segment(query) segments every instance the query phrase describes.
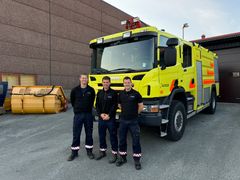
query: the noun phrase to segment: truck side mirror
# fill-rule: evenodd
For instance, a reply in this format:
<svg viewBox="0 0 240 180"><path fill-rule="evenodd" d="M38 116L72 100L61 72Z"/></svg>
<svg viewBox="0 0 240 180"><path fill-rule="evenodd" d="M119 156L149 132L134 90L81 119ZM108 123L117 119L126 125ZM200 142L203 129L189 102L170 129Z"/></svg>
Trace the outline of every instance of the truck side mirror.
<svg viewBox="0 0 240 180"><path fill-rule="evenodd" d="M172 38L168 39L166 43L168 47L171 47L179 45L179 41L178 38Z"/></svg>
<svg viewBox="0 0 240 180"><path fill-rule="evenodd" d="M166 67L171 66L177 65L176 64L177 54L175 46L176 46L180 43L179 42L177 38L171 38L169 39L168 39L167 43L168 47L165 48L164 57L164 64Z"/></svg>

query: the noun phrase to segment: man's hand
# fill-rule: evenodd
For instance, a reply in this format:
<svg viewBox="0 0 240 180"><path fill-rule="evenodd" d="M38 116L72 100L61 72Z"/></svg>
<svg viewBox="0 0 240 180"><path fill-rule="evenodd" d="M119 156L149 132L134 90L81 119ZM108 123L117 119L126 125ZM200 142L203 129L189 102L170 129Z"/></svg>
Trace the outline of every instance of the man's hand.
<svg viewBox="0 0 240 180"><path fill-rule="evenodd" d="M110 118L108 114L103 113L100 115L103 120L109 120Z"/></svg>
<svg viewBox="0 0 240 180"><path fill-rule="evenodd" d="M107 114L105 114L105 120L109 120L110 118L111 117Z"/></svg>
<svg viewBox="0 0 240 180"><path fill-rule="evenodd" d="M106 115L107 114L103 113L100 115L103 120L104 120Z"/></svg>

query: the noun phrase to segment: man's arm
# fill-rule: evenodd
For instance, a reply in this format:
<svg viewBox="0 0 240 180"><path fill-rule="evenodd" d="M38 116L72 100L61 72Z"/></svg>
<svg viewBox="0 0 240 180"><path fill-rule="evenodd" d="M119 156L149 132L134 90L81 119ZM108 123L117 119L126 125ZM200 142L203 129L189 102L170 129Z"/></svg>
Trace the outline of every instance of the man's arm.
<svg viewBox="0 0 240 180"><path fill-rule="evenodd" d="M96 99L96 109L98 116L102 118L104 121L105 119L105 114L101 113L101 108L102 110L100 99L101 94L100 96L101 91L98 91Z"/></svg>
<svg viewBox="0 0 240 180"><path fill-rule="evenodd" d="M71 91L70 98L72 107L74 107L75 99L75 92L73 88Z"/></svg>
<svg viewBox="0 0 240 180"><path fill-rule="evenodd" d="M142 111L144 106L143 107L143 103L138 103L138 113L139 115Z"/></svg>
<svg viewBox="0 0 240 180"><path fill-rule="evenodd" d="M120 95L121 97L121 92L120 92L117 99L118 108L121 109L121 102Z"/></svg>
<svg viewBox="0 0 240 180"><path fill-rule="evenodd" d="M138 113L139 115L142 111L144 106L143 107L143 102L141 94L138 92Z"/></svg>
<svg viewBox="0 0 240 180"><path fill-rule="evenodd" d="M92 87L91 100L90 98L91 104L92 108L93 107L95 98L95 91Z"/></svg>
<svg viewBox="0 0 240 180"><path fill-rule="evenodd" d="M100 97L99 98L100 94L100 90L97 94L95 107L96 107L97 114L100 116L100 101L99 103Z"/></svg>
<svg viewBox="0 0 240 180"><path fill-rule="evenodd" d="M113 98L113 104L111 108L110 109L109 113L109 117L112 117L115 113L117 109L118 103L117 105L118 101L117 93L114 93Z"/></svg>

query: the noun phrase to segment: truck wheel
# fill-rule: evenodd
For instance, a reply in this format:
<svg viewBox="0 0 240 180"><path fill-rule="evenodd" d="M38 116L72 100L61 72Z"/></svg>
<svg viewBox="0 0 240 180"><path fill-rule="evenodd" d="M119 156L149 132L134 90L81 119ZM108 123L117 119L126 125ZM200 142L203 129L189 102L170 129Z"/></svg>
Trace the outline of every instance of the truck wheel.
<svg viewBox="0 0 240 180"><path fill-rule="evenodd" d="M182 102L175 100L173 100L172 104L170 107L169 116L169 120L167 130L167 139L171 140L172 141L177 141L181 139L183 135L185 129L186 117L186 111L184 106Z"/></svg>
<svg viewBox="0 0 240 180"><path fill-rule="evenodd" d="M209 114L214 114L216 110L217 102L216 92L214 91L212 91L211 95L210 106L207 108L205 109L207 110L203 111Z"/></svg>

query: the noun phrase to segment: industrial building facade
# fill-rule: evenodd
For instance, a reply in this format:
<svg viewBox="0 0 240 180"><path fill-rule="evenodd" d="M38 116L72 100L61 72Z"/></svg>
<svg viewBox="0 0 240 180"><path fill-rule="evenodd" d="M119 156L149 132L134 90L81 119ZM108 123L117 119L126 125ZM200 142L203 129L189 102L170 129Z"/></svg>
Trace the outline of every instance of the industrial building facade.
<svg viewBox="0 0 240 180"><path fill-rule="evenodd" d="M120 23L121 20L130 19L129 15L105 2L101 0L0 0L0 81L9 81L9 89L14 85L61 85L68 94L70 89L78 84L79 73L90 73L91 57L91 50L89 47L89 41L94 38L124 30ZM215 51L219 56L220 84L221 101L230 102L240 102L240 60L240 32L228 35L196 40L196 42L209 49Z"/></svg>
<svg viewBox="0 0 240 180"><path fill-rule="evenodd" d="M103 35L115 33L124 29L120 24L121 20L127 19L131 16L105 2L100 0L0 0L0 81L8 81L10 90L12 85L30 85L34 84L41 85L61 85L67 91L78 84L79 73L89 73L91 64L90 57L91 51L88 44L90 40Z"/></svg>
<svg viewBox="0 0 240 180"><path fill-rule="evenodd" d="M196 42L200 44L200 45L209 49L217 53L219 61L219 65L220 87L220 101L227 102L240 103L240 32L236 33L235 33L218 36L213 37L209 37L207 38L203 36L202 39L196 40L194 41Z"/></svg>

